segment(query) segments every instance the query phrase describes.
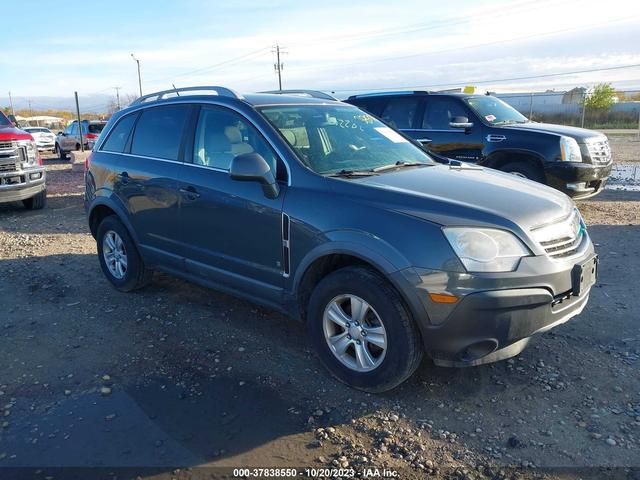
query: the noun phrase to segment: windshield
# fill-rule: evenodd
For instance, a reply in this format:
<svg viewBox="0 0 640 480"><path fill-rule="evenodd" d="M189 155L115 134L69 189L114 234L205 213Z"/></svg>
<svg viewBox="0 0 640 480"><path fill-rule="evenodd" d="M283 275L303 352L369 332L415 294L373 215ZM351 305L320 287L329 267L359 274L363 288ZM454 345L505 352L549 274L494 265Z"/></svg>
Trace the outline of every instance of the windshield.
<svg viewBox="0 0 640 480"><path fill-rule="evenodd" d="M30 133L51 133L49 129L43 128L25 128L24 130Z"/></svg>
<svg viewBox="0 0 640 480"><path fill-rule="evenodd" d="M0 111L0 126L7 126L12 125L10 121L3 112Z"/></svg>
<svg viewBox="0 0 640 480"><path fill-rule="evenodd" d="M466 99L467 104L482 118L491 124L525 123L529 120L512 107L498 98L491 96L479 96Z"/></svg>
<svg viewBox="0 0 640 480"><path fill-rule="evenodd" d="M398 133L370 115L355 107L344 105L284 105L263 107L259 109L272 125L276 127L304 164L317 173L322 174L331 174L349 172L369 172L386 165L421 164L433 165L433 162L427 154Z"/></svg>

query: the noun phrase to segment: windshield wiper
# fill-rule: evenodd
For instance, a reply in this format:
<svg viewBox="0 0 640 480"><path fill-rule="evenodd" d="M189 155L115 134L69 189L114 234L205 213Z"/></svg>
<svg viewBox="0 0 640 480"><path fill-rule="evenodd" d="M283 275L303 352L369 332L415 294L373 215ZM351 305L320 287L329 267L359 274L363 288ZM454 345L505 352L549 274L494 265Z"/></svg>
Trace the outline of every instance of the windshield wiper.
<svg viewBox="0 0 640 480"><path fill-rule="evenodd" d="M390 164L377 167L371 170L373 172L380 172L407 167L422 166L429 166L431 165L426 163L420 162L403 162L399 161L393 164Z"/></svg>
<svg viewBox="0 0 640 480"><path fill-rule="evenodd" d="M325 175L331 177L344 177L348 178L353 177L368 176L372 176L378 174L373 171L366 171L350 170L344 169L337 172Z"/></svg>

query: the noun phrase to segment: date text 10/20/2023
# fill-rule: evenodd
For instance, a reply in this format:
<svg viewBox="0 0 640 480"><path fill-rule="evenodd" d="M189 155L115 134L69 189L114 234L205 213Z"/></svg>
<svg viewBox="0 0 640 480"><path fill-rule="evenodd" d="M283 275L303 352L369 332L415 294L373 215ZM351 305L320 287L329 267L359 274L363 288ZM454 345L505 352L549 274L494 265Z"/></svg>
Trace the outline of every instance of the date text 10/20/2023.
<svg viewBox="0 0 640 480"><path fill-rule="evenodd" d="M310 478L351 478L355 477L364 478L399 478L399 474L396 470L384 468L368 467L358 471L352 468L312 468L299 469L293 468L237 468L233 470L233 476L240 478L284 478L288 477L292 478L300 476Z"/></svg>

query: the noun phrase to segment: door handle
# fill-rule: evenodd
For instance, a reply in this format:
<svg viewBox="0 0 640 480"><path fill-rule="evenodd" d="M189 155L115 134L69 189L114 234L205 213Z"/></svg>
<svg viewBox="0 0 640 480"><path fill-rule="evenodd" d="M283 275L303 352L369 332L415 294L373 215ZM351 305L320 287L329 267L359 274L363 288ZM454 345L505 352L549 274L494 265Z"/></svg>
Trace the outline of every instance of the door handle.
<svg viewBox="0 0 640 480"><path fill-rule="evenodd" d="M420 138L420 139L415 140L421 143L431 143L432 141L431 139L427 138Z"/></svg>
<svg viewBox="0 0 640 480"><path fill-rule="evenodd" d="M197 191L195 187L191 186L186 186L188 187L180 188L180 193L184 195L187 198L193 200L200 197L200 195Z"/></svg>

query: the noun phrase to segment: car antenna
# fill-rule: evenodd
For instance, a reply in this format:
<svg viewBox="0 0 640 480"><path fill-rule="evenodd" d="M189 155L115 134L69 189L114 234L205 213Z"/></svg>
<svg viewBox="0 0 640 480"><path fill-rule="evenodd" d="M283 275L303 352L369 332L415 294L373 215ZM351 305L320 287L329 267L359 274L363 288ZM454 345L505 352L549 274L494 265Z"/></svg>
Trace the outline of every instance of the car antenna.
<svg viewBox="0 0 640 480"><path fill-rule="evenodd" d="M172 83L173 88L175 91L177 96L180 96L179 92L175 85L175 84Z"/></svg>

